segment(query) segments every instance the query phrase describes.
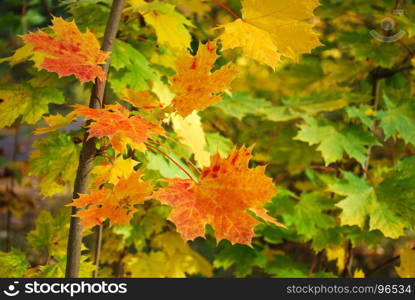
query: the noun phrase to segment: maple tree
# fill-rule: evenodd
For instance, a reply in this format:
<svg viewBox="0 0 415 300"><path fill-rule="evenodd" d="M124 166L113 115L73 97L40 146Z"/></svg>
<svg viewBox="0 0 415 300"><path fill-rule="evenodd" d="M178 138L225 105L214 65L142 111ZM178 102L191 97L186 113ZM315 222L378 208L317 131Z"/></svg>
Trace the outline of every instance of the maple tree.
<svg viewBox="0 0 415 300"><path fill-rule="evenodd" d="M415 176L414 157L415 135L414 83L415 51L414 34L415 4L392 0L373 3L362 0L347 1L325 0L202 0L65 0L58 6L52 4L47 14L35 4L15 17L13 8L3 22L12 22L13 33L0 29L0 129L0 147L6 147L0 154L0 212L6 216L5 251L0 251L0 277L184 277L188 276L281 277L414 277ZM393 15L397 34L378 25L399 8L406 13ZM12 232L18 222L28 222L28 232ZM12 234L26 236L24 244L11 239ZM2 137L14 135L12 148L7 146L11 139ZM24 211L32 213L33 217L25 219Z"/></svg>

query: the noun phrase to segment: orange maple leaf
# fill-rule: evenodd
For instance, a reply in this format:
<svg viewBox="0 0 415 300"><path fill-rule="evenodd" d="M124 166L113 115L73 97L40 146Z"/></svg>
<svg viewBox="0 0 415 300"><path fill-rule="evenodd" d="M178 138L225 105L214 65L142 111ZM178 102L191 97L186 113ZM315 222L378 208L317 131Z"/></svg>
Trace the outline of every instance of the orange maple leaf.
<svg viewBox="0 0 415 300"><path fill-rule="evenodd" d="M128 225L133 215L137 210L135 205L142 204L151 193L153 188L152 184L148 181L141 180L142 172L134 172L126 179L122 178L112 189L105 187L101 189L91 189L89 194L80 194L78 198L73 200L69 206L74 206L78 208L83 208L75 216L79 217L82 225L86 228L90 228L96 225L100 225L105 219L110 219L110 225Z"/></svg>
<svg viewBox="0 0 415 300"><path fill-rule="evenodd" d="M157 124L151 123L140 116L136 115L130 117L128 109L118 104L113 105L107 105L102 109L96 109L81 105L75 105L74 113L79 116L83 116L88 120L92 120L88 128L89 138L94 137L99 138L108 137L112 146L118 153L123 152L125 144L127 143L137 148L149 139L150 134L163 134L163 129Z"/></svg>
<svg viewBox="0 0 415 300"><path fill-rule="evenodd" d="M210 224L215 231L217 241L226 239L233 243L237 243L250 245L254 234L254 227L261 222L246 212L251 211L261 218L280 226L284 226L267 215L263 205L271 200L272 196L278 192L270 178L264 175L265 166L261 166L251 169L247 167L251 156L252 148L241 147L238 151L235 147L227 159L222 159L218 154L212 157L212 165L204 169L198 182L185 179L168 179L169 186L154 193L153 197L165 204L172 205L172 210L168 218L176 224L177 230L185 240L192 240L197 237L203 237L205 233L205 225Z"/></svg>
<svg viewBox="0 0 415 300"><path fill-rule="evenodd" d="M177 72L175 76L171 78L172 84L171 89L176 95L172 102L174 107L181 116L185 117L195 110L202 111L211 105L221 101L220 93L229 87L236 74L236 70L229 66L223 67L216 71L211 72L218 57L216 53L217 46L209 41L204 45L200 44L198 52L196 56L191 56L186 52L179 56L176 68Z"/></svg>
<svg viewBox="0 0 415 300"><path fill-rule="evenodd" d="M122 99L137 108L144 109L153 109L158 107L162 107L162 106L159 101L154 95L147 91L136 91L129 89L124 89L123 92L125 96Z"/></svg>
<svg viewBox="0 0 415 300"><path fill-rule="evenodd" d="M92 81L98 78L103 81L105 76L104 72L100 64L104 64L110 53L100 50L100 43L92 32L88 29L86 33L81 33L74 22L68 22L56 16L52 21L51 30L55 33L51 35L41 31L37 33L32 32L21 36L25 42L33 47L33 51L42 53L44 59L40 67L49 71L56 72L60 77L65 76L74 75L79 79L81 83Z"/></svg>

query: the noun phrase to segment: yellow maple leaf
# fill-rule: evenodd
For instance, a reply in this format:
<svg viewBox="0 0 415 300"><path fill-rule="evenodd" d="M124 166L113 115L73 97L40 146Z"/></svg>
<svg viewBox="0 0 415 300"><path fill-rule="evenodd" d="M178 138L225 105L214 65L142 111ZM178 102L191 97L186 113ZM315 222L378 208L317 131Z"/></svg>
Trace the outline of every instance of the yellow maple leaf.
<svg viewBox="0 0 415 300"><path fill-rule="evenodd" d="M400 256L400 266L395 268L396 271L401 278L414 278L415 276L415 250L414 250L410 248L405 248L401 251Z"/></svg>
<svg viewBox="0 0 415 300"><path fill-rule="evenodd" d="M181 14L175 10L175 6L167 3L147 3L143 0L129 0L130 7L126 11L127 13L137 11L143 15L145 22L153 27L156 33L158 43L174 49L183 49L189 46L191 39L191 35L185 26L193 27L193 24Z"/></svg>
<svg viewBox="0 0 415 300"><path fill-rule="evenodd" d="M171 117L173 125L175 131L182 140L184 144L189 146L192 150L195 156L195 159L199 166L204 167L210 165L210 153L205 150L206 143L205 134L203 130L201 120L199 115L194 111L193 113L184 118L179 115L172 115Z"/></svg>
<svg viewBox="0 0 415 300"><path fill-rule="evenodd" d="M137 91L130 89L124 89L122 92L124 96L122 99L137 108L144 109L153 109L161 106L158 99L148 91Z"/></svg>
<svg viewBox="0 0 415 300"><path fill-rule="evenodd" d="M184 144L190 147L194 153L197 164L201 167L210 166L210 153L205 150L206 142L206 137L202 125L200 117L195 110L191 114L184 118L181 116L174 113L169 114L165 120L167 121L171 120L175 131ZM159 81L155 81L153 87L153 91L159 98L163 106L169 106L172 102L175 96L168 88L168 87Z"/></svg>
<svg viewBox="0 0 415 300"><path fill-rule="evenodd" d="M313 30L313 24L307 20L314 18L313 11L319 4L319 0L282 0L278 1L272 0L244 0L242 3L242 18L219 27L225 30L223 34L219 36L224 50L233 48L240 47L246 55L260 62L268 65L275 69L279 62L282 56L298 61L300 55L304 53L309 53L314 48L321 45L317 35Z"/></svg>
<svg viewBox="0 0 415 300"><path fill-rule="evenodd" d="M149 253L139 253L136 255L129 255L126 260L127 271L130 272L132 277L143 278L183 278L187 275L200 274L207 277L212 277L212 267L208 261L199 254L193 250L183 241L178 233L172 232L165 232L155 237L151 243L152 247L160 249L162 251L153 251Z"/></svg>
<svg viewBox="0 0 415 300"><path fill-rule="evenodd" d="M122 156L118 156L113 162L104 162L97 166L92 169L91 173L96 175L92 183L95 186L99 186L102 184L107 182L113 184L117 184L120 179L125 179L129 177L134 171L134 167L138 163L130 158L124 160Z"/></svg>
<svg viewBox="0 0 415 300"><path fill-rule="evenodd" d="M177 6L179 10L183 12L186 16L191 17L195 14L201 16L207 13L211 10L211 6L208 4L206 0L189 0L182 3Z"/></svg>
<svg viewBox="0 0 415 300"><path fill-rule="evenodd" d="M51 115L43 117L44 120L48 126L49 127L37 128L36 128L34 132L37 136L38 135L50 132L59 129L68 125L76 118L74 114L72 113L67 114L66 116L63 116L59 113L55 115Z"/></svg>
<svg viewBox="0 0 415 300"><path fill-rule="evenodd" d="M218 57L216 53L217 46L213 43L209 41L205 45L200 44L197 55L192 56L185 52L180 55L178 59L176 68L177 72L175 76L171 78L172 84L171 89L176 95L172 103L178 114L185 117L195 110L201 111L213 104L221 101L220 93L229 87L236 74L236 70L229 66L225 66L213 72L211 72Z"/></svg>
<svg viewBox="0 0 415 300"><path fill-rule="evenodd" d="M12 56L0 59L0 63L4 62L8 62L11 66L21 63L30 59L31 60L35 63L35 67L39 68L40 70L40 65L41 65L45 57L45 55L39 52L37 52L33 51L33 47L29 44L26 44L19 48L18 48Z"/></svg>
<svg viewBox="0 0 415 300"><path fill-rule="evenodd" d="M363 270L359 269L356 269L353 274L353 278L365 278L365 272L364 274Z"/></svg>
<svg viewBox="0 0 415 300"><path fill-rule="evenodd" d="M345 259L346 255L345 248L342 246L338 246L334 247L330 247L326 249L326 254L328 262L329 261L337 261L336 264L339 272L341 272L344 270L345 264Z"/></svg>

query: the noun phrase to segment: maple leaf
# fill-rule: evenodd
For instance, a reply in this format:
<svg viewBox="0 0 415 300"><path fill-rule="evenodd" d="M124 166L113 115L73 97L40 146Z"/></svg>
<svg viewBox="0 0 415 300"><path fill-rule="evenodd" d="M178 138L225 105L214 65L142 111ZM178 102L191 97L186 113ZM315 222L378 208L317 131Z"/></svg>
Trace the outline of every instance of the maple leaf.
<svg viewBox="0 0 415 300"><path fill-rule="evenodd" d="M208 277L212 277L212 267L208 261L195 251L186 243L182 239L178 233L172 232L165 232L156 236L151 242L151 246L156 249L161 249L158 251L152 251L148 253L140 253L127 256L127 262L126 267L133 277L144 278L183 278L187 275L200 274Z"/></svg>
<svg viewBox="0 0 415 300"><path fill-rule="evenodd" d="M126 88L129 88L133 90L148 90L148 86L147 81L152 80L156 80L157 77L153 70L150 66L150 62L143 56L143 54L131 45L116 38L111 55L111 68L109 80L111 87L120 98L124 96L123 93Z"/></svg>
<svg viewBox="0 0 415 300"><path fill-rule="evenodd" d="M219 27L225 29L224 33L219 36L222 42L223 50L240 47L246 55L260 62L268 65L275 69L282 56L298 61L300 55L304 53L309 53L313 48L322 45L313 29L313 24L306 21L314 17L313 11L319 4L319 0L300 0L296 1L286 0L277 1L273 0L244 0L242 3L242 18Z"/></svg>
<svg viewBox="0 0 415 300"><path fill-rule="evenodd" d="M75 105L74 113L79 116L83 116L88 120L92 120L92 121L88 128L89 138L95 137L97 138L108 137L113 148L119 153L123 152L127 143L137 149L141 149L144 142L148 139L150 134L160 134L164 131L158 124L150 123L140 116L137 115L129 117L129 112L126 108L118 104L114 105L108 105L102 109L95 109L80 105Z"/></svg>
<svg viewBox="0 0 415 300"><path fill-rule="evenodd" d="M305 124L299 125L300 130L294 139L306 142L310 145L318 144L317 150L321 151L323 157L327 165L343 158L344 153L346 153L351 157L355 158L360 164L364 165L366 159L367 147L370 146L379 145L376 139L358 126L350 126L340 133L335 127L330 124L322 124L312 117L304 116Z"/></svg>
<svg viewBox="0 0 415 300"><path fill-rule="evenodd" d="M177 64L177 74L171 78L172 83L171 90L177 94L172 102L174 107L181 116L185 117L195 110L201 111L213 104L221 101L220 93L227 89L234 78L236 74L236 70L228 66L213 72L211 71L215 64L215 62L218 57L216 53L217 46L209 41L205 45L200 44L198 52L196 56L191 56L186 52L181 54L178 59Z"/></svg>
<svg viewBox="0 0 415 300"><path fill-rule="evenodd" d="M47 197L63 192L66 186L66 182L73 186L78 165L80 145L74 144L71 137L62 132L57 131L44 138L37 139L32 145L34 149L30 155L30 160L29 175L40 177L40 184L39 186L41 194Z"/></svg>
<svg viewBox="0 0 415 300"><path fill-rule="evenodd" d="M74 22L68 22L58 17L53 17L51 28L55 34L50 34L40 31L36 33L31 32L22 36L24 41L32 46L34 51L42 54L45 57L39 67L56 73L60 76L65 76L74 75L79 79L81 83L92 81L98 78L103 82L105 74L100 64L104 64L110 53L100 50L100 44L94 34L89 30L85 33L81 33Z"/></svg>
<svg viewBox="0 0 415 300"><path fill-rule="evenodd" d="M375 117L378 117L380 121L380 125L383 129L385 134L385 138L388 139L395 136L399 134L405 142L415 144L415 136L414 132L415 128L415 119L414 121L415 105L413 99L404 99L400 101L394 101L388 97L388 96L385 92L383 95L385 105L387 110L377 112Z"/></svg>
<svg viewBox="0 0 415 300"><path fill-rule="evenodd" d="M55 131L70 124L75 118L74 114L72 112L63 117L61 114L51 115L43 117L44 120L48 126L49 127L37 128L36 128L34 132L37 136L38 135L50 132Z"/></svg>
<svg viewBox="0 0 415 300"><path fill-rule="evenodd" d="M56 89L45 87L35 88L28 84L24 83L25 84L13 84L0 88L0 97L3 101L0 102L0 128L12 125L19 116L22 116L22 121L30 124L34 124L41 118L43 114L48 113L50 103L60 104L64 104L64 98L62 93Z"/></svg>
<svg viewBox="0 0 415 300"><path fill-rule="evenodd" d="M191 180L183 179L168 179L169 186L154 193L154 198L165 204L172 205L172 210L168 218L176 224L177 229L185 240L191 240L197 237L203 237L205 232L205 225L210 224L215 230L217 240L228 239L231 243L250 244L254 234L253 228L261 222L249 214L248 210L255 212L262 218L272 222L279 226L284 226L267 215L263 207L265 203L269 202L277 190L273 184L271 178L264 176L265 166L261 166L251 169L247 167L251 156L252 148L241 147L240 149L234 148L228 158L223 159L218 155L211 157L212 165L204 169L197 183Z"/></svg>
<svg viewBox="0 0 415 300"><path fill-rule="evenodd" d="M143 15L145 22L152 26L156 32L158 43L172 48L173 49L183 49L189 46L191 39L191 35L185 26L194 27L192 23L181 14L177 12L174 5L167 3L148 3L143 0L129 0L130 8L126 10L127 14L130 11L138 11Z"/></svg>
<svg viewBox="0 0 415 300"><path fill-rule="evenodd" d="M17 249L11 249L11 251L7 252L0 251L0 278L14 278L23 277L26 271L30 266L25 253Z"/></svg>
<svg viewBox="0 0 415 300"><path fill-rule="evenodd" d="M341 180L329 185L329 190L337 194L345 196L346 197L335 205L343 210L340 215L341 225L356 225L365 229L367 217L369 220L369 229L374 230L379 229L386 237L395 238L399 238L404 232L404 228L408 227L408 223L399 215L389 209L386 204L378 199L375 188L367 183L365 180L356 176L352 173L342 171L345 179Z"/></svg>
<svg viewBox="0 0 415 300"><path fill-rule="evenodd" d="M221 268L225 270L232 268L235 276L239 278L246 277L252 274L254 267L259 265L263 262L265 262L264 254L252 248L245 245L237 244L233 245L227 242L223 242L218 250L219 250L214 259L213 264L215 268Z"/></svg>
<svg viewBox="0 0 415 300"><path fill-rule="evenodd" d="M81 223L86 229L101 224L105 219L109 219L112 225L127 225L137 209L135 205L143 203L152 191L152 184L148 181L141 180L142 172L134 172L127 178L121 178L118 182L112 189L105 187L101 189L91 189L89 194L82 194L69 205L84 209L81 210L75 215L81 219Z"/></svg>
<svg viewBox="0 0 415 300"><path fill-rule="evenodd" d="M43 61L44 57L41 53L35 52L34 53L33 48L30 44L26 44L16 50L12 56L0 59L0 63L4 62L8 62L11 66L21 63L30 59L34 62L34 65L38 68L40 68L40 66Z"/></svg>
<svg viewBox="0 0 415 300"><path fill-rule="evenodd" d="M147 91L135 91L131 89L124 89L123 94L125 95L122 99L137 108L146 109L153 109L157 107L162 107L157 98L149 92Z"/></svg>
<svg viewBox="0 0 415 300"><path fill-rule="evenodd" d="M209 1L203 0L188 0L186 1L181 1L184 2L178 5L177 4L177 8L185 15L189 17L193 17L195 14L199 16L202 16L207 13L211 10L211 6L207 3L205 3Z"/></svg>
<svg viewBox="0 0 415 300"><path fill-rule="evenodd" d="M113 184L117 184L121 178L128 178L134 171L134 167L138 163L130 158L128 159L123 159L123 157L119 156L112 162L104 162L97 166L92 169L91 173L97 175L94 179L92 184L95 186L99 186L102 184L107 182Z"/></svg>
<svg viewBox="0 0 415 300"><path fill-rule="evenodd" d="M404 278L414 278L415 276L415 250L410 248L405 248L401 250L400 257L400 266L395 267L396 272L398 273L399 277Z"/></svg>
<svg viewBox="0 0 415 300"><path fill-rule="evenodd" d="M179 115L175 114L171 115L171 119L173 124L174 129L178 136L182 139L183 143L189 146L193 151L195 157L195 161L202 167L210 165L210 153L205 150L206 144L205 132L203 130L201 119L195 110L189 115L185 119Z"/></svg>

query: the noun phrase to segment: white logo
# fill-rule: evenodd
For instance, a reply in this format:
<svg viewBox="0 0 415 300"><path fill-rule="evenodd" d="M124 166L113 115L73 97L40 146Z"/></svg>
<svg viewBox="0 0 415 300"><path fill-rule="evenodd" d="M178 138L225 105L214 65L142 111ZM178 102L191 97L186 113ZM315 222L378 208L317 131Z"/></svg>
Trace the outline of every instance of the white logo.
<svg viewBox="0 0 415 300"><path fill-rule="evenodd" d="M393 34L393 30L395 27L395 21L391 18L387 17L382 20L380 25L384 31L388 33L388 35L384 35L379 33L375 30L370 30L370 35L377 40L381 42L388 43L392 43L397 41L405 36L406 32L402 30L399 31ZM400 15L404 13L404 10L398 9L397 9L393 11L394 16L395 15Z"/></svg>
<svg viewBox="0 0 415 300"><path fill-rule="evenodd" d="M20 291L16 289L16 286L19 282L18 281L14 281L14 284L10 284L8 287L8 290L4 290L4 294L6 294L8 296L12 297L17 295L21 292Z"/></svg>

